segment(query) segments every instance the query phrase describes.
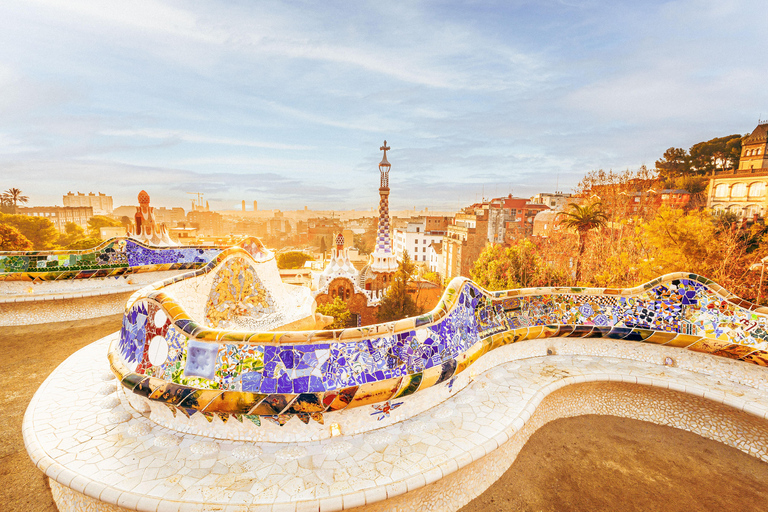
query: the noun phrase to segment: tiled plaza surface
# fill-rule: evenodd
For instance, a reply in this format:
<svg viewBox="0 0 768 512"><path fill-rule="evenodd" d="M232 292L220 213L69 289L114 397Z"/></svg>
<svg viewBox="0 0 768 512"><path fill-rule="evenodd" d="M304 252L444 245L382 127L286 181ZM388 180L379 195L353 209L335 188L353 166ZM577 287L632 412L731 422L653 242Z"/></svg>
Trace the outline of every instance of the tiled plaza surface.
<svg viewBox="0 0 768 512"><path fill-rule="evenodd" d="M482 492L506 470L530 434L555 417L594 413L623 415L684 428L768 461L768 438L763 419L768 412L763 370L753 365L670 347L609 340L546 339L520 342L486 354L473 366L466 385L457 385L444 401L410 416L407 398L397 411L402 422L370 411L376 430L311 442L258 442L217 440L163 428L132 408L106 362L106 351L114 335L87 346L68 359L45 381L31 402L24 421L25 444L36 464L51 478L52 490L61 510L169 510L335 510L362 507L391 510L454 510ZM735 425L727 415L715 414L690 400L692 395L729 405L750 415L756 422ZM607 388L583 391L578 384L605 381ZM629 387L639 390L633 399L615 399ZM269 422L256 429L281 429ZM329 413L325 426L335 420Z"/></svg>

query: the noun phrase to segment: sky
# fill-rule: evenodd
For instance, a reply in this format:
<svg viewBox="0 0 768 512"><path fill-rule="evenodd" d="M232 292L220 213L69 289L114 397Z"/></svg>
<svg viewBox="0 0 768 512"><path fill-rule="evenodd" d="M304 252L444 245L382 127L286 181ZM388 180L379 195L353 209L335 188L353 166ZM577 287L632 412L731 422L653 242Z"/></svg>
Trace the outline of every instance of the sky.
<svg viewBox="0 0 768 512"><path fill-rule="evenodd" d="M483 198L512 194L521 197L558 190L568 192L591 170L651 168L669 146L688 148L698 142L725 135L750 133L761 119L768 118L768 67L764 64L768 38L768 4L765 0L595 1L336 2L202 1L3 0L0 10L0 189L20 188L33 205L60 205L66 192L102 192L113 196L115 206L137 204L138 191L146 189L154 206L190 206L191 192L204 194L212 209L240 209L240 200L258 201L259 209L364 209L378 206L380 147L385 139L390 147L390 208L456 209Z"/></svg>

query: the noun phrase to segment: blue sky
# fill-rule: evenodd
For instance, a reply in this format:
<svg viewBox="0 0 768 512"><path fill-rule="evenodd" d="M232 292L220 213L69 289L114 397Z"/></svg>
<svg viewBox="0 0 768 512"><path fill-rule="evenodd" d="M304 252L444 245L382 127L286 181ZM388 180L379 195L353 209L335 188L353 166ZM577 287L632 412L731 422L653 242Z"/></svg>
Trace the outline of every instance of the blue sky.
<svg viewBox="0 0 768 512"><path fill-rule="evenodd" d="M213 208L223 209L258 200L261 208L369 209L377 205L379 147L386 138L391 146L391 207L445 209L470 204L483 194L529 196L541 191L570 190L586 172L599 168L619 170L653 164L669 146L685 147L716 136L751 132L760 117L768 118L768 75L764 61L768 42L768 5L764 0L643 2L556 1L452 2L269 2L4 0L0 9L0 188L20 187L36 205L58 204L68 191L111 193L116 205L133 204L140 189L147 189L155 206L188 206L191 192L203 192Z"/></svg>

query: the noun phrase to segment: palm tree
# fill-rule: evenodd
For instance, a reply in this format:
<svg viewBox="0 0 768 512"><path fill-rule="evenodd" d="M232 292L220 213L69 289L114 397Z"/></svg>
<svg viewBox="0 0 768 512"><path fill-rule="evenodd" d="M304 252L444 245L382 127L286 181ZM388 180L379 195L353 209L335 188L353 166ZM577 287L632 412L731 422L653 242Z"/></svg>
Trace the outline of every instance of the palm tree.
<svg viewBox="0 0 768 512"><path fill-rule="evenodd" d="M6 202L11 203L13 207L15 214L18 203L22 203L23 204L29 202L29 197L22 195L22 190L15 188L11 188L6 190L3 195Z"/></svg>
<svg viewBox="0 0 768 512"><path fill-rule="evenodd" d="M583 206L573 203L569 204L569 210L558 213L559 223L568 228L574 229L577 233L579 237L578 257L576 264L575 281L577 285L581 277L581 264L587 236L590 231L596 229L603 227L607 222L608 218L602 207L602 203L596 202Z"/></svg>

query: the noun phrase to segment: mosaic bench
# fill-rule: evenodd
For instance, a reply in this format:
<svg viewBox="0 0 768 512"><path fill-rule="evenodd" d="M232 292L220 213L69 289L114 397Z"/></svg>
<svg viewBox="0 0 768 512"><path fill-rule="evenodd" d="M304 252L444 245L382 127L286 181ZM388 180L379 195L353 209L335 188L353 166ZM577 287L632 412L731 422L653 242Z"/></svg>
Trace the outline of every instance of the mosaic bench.
<svg viewBox="0 0 768 512"><path fill-rule="evenodd" d="M39 389L25 414L24 439L32 460L50 477L53 496L62 511L292 510L455 510L485 490L510 464L534 430L554 418L582 414L615 414L685 428L768 461L768 395L766 311L739 299L707 279L690 274L672 274L632 289L538 288L489 293L463 278L451 282L438 307L426 315L386 324L343 330L274 330L305 327L313 321L304 302L274 283L271 256L257 248L229 248L202 269L158 283L135 293L127 303L122 330L83 349L62 364Z"/></svg>
<svg viewBox="0 0 768 512"><path fill-rule="evenodd" d="M257 426L265 419L283 425L294 417L307 424L311 419L324 424L324 415L353 408L397 401L452 379L468 369L479 357L500 347L527 339L562 337L618 339L685 348L764 366L768 365L768 318L763 309L733 296L712 281L694 274L670 274L633 289L537 288L488 293L462 277L452 281L436 309L426 315L386 324L332 331L278 332L219 329L214 311L203 314L199 306L193 315L179 301L173 288L191 278L183 275L135 294L127 306L120 338L110 349L109 357L113 370L124 386L160 418L165 408L188 419L198 413L208 421L227 422L231 415L239 422L244 417ZM161 354L153 356L152 339L167 340ZM263 293L257 287L239 292L245 301ZM216 268L210 265L196 274L205 274ZM181 421L167 418L164 423Z"/></svg>
<svg viewBox="0 0 768 512"><path fill-rule="evenodd" d="M152 247L130 238L118 237L106 241L92 249L73 251L62 250L54 251L32 251L0 252L0 281L42 281L103 278L108 277L116 277L139 272L154 272L180 269L184 270L200 268L209 262L225 248L217 246ZM241 242L241 244L255 243L255 239L250 238Z"/></svg>

